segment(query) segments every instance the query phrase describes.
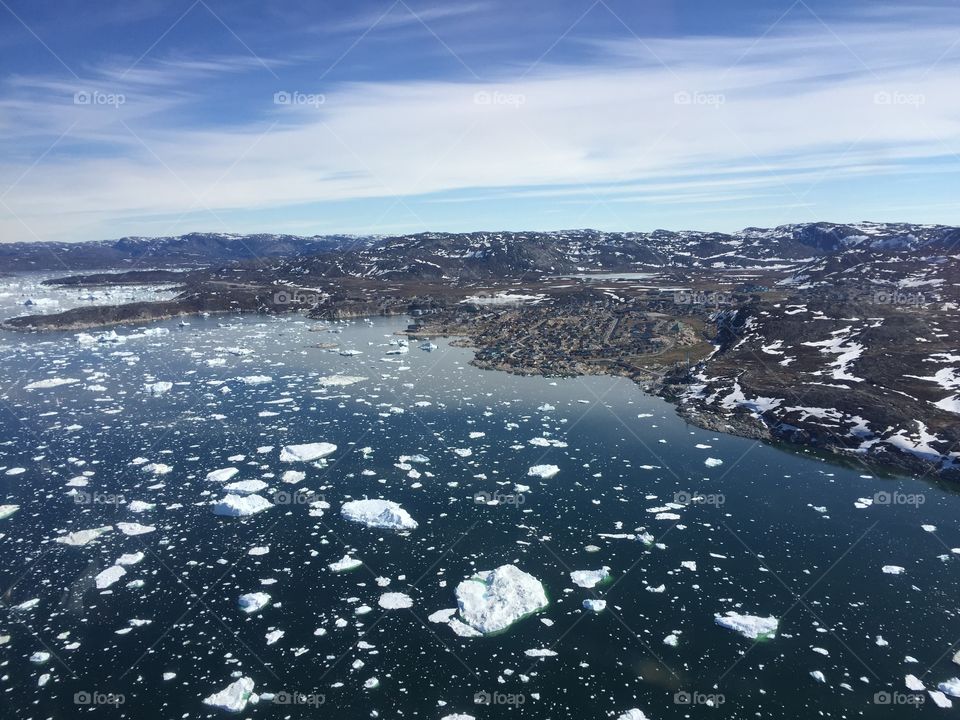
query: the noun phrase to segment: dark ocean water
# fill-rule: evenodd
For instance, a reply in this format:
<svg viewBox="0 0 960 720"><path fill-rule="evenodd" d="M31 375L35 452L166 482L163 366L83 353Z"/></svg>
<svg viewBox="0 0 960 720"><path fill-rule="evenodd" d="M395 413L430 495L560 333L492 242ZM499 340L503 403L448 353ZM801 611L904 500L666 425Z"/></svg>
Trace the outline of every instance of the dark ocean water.
<svg viewBox="0 0 960 720"><path fill-rule="evenodd" d="M227 715L201 702L242 675L254 680L256 693L300 693L309 705L248 704L241 717L429 718L464 712L479 718L610 718L637 707L650 718L863 718L944 716L925 693L909 694L903 678L911 673L932 689L960 672L950 661L959 639L960 497L923 479L874 477L869 471L687 426L667 404L621 378L523 378L473 368L470 351L447 346L391 355L402 319L322 326L297 318L221 317L150 325L149 329L117 328L121 341L80 344L74 334L0 335L4 390L0 413L0 503L21 506L0 524L0 585L6 591L0 613L2 716L22 718L74 717L189 718ZM551 606L494 637L464 638L427 616L455 605L454 587L468 575L510 563L539 579ZM224 491L205 474L228 465L240 470L231 481L261 479L270 486L260 494L283 503L251 518L218 518L210 506ZM338 515L343 501L365 497L396 500L420 525L404 535L348 523ZM730 612L780 618L778 637L758 643L715 624L715 614ZM319 441L339 447L324 463L280 463L281 445ZM124 554L145 555L106 591L94 588L94 577ZM590 591L572 584L568 572L609 566L613 580ZM109 525L115 529L81 548L52 542L65 533ZM266 591L273 602L248 616L236 607L239 594ZM382 610L377 601L386 590L411 596L411 610ZM353 572L334 574L326 566L348 553L364 562ZM320 379L337 373L365 379L326 390ZM546 481L526 474L536 464L556 464L560 472ZM50 377L78 380L73 384L29 390L24 386ZM131 537L116 529L120 522L140 523L155 530ZM581 601L595 597L608 601L603 613L586 613ZM172 381L170 392L151 397L144 384ZM425 455L414 478L399 457ZM144 472L144 461L171 466L167 474ZM330 503L320 518L301 499ZM477 493L502 497L500 505L477 504ZM282 482L287 469L307 473L299 483ZM557 655L537 660L524 652L549 648ZM153 503L154 510L132 513L130 501ZM534 438L560 441L566 448L530 444ZM37 606L17 612L10 607L37 598ZM51 654L41 665L29 660L37 651ZM275 629L285 634L272 645L264 637ZM477 693L489 693L492 705L476 704Z"/></svg>

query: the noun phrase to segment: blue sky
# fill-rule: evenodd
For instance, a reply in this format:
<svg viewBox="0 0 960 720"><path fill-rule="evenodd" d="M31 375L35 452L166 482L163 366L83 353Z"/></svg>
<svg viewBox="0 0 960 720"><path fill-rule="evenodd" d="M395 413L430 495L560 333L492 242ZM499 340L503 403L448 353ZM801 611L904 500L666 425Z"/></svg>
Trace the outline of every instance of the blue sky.
<svg viewBox="0 0 960 720"><path fill-rule="evenodd" d="M606 229L735 229L813 220L959 223L960 115L960 10L956 3L794 2L543 1L377 2L106 0L0 0L0 241L79 240L189 232L394 233L435 230L599 228Z"/></svg>

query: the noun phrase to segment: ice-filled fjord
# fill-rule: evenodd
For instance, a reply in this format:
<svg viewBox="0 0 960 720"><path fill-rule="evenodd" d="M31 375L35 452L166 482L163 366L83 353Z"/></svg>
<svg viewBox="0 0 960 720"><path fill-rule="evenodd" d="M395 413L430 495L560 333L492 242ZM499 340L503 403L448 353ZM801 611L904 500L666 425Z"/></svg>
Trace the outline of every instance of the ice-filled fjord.
<svg viewBox="0 0 960 720"><path fill-rule="evenodd" d="M0 336L7 388L0 428L0 547L4 593L0 619L0 680L5 718L82 717L89 710L130 718L285 717L390 718L768 718L947 717L960 692L956 641L960 634L960 499L950 488L828 464L814 454L788 451L686 425L662 402L621 377L541 378L480 371L469 364L471 353L436 337L430 351L396 342L405 319L324 323L296 317L219 317L100 331Z"/></svg>

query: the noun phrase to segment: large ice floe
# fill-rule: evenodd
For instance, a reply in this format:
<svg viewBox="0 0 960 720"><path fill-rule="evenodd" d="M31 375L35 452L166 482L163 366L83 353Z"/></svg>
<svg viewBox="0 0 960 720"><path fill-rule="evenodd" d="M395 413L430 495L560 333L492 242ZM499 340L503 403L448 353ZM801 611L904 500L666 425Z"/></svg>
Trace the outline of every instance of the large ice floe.
<svg viewBox="0 0 960 720"><path fill-rule="evenodd" d="M341 516L345 519L350 521L364 524L369 527L399 530L412 530L417 528L418 524L400 505L392 501L372 499L345 502L341 509Z"/></svg>
<svg viewBox="0 0 960 720"><path fill-rule="evenodd" d="M209 706L235 713L242 712L253 698L254 681L248 677L241 677L222 690L205 698L202 702Z"/></svg>
<svg viewBox="0 0 960 720"><path fill-rule="evenodd" d="M262 496L255 494L245 495L229 494L213 504L213 511L215 515L238 517L253 515L273 507L272 503Z"/></svg>
<svg viewBox="0 0 960 720"><path fill-rule="evenodd" d="M586 588L592 588L610 577L609 567L605 566L600 569L592 571L588 570L574 571L570 572L571 581L578 586Z"/></svg>
<svg viewBox="0 0 960 720"><path fill-rule="evenodd" d="M729 611L725 615L715 614L715 620L718 625L735 631L750 639L771 639L775 637L778 629L779 620L773 616L765 617L735 613L734 611Z"/></svg>
<svg viewBox="0 0 960 720"><path fill-rule="evenodd" d="M337 445L326 442L316 442L314 443L286 445L281 448L280 459L281 462L308 462L324 458L334 453L337 449Z"/></svg>
<svg viewBox="0 0 960 720"><path fill-rule="evenodd" d="M238 599L238 604L241 609L248 614L256 612L263 608L270 602L271 598L269 594L262 592L254 592L241 595Z"/></svg>
<svg viewBox="0 0 960 720"><path fill-rule="evenodd" d="M541 581L513 565L503 565L493 570L480 572L458 584L456 592L460 620L479 634L488 634L500 632L519 620L544 608L549 604Z"/></svg>

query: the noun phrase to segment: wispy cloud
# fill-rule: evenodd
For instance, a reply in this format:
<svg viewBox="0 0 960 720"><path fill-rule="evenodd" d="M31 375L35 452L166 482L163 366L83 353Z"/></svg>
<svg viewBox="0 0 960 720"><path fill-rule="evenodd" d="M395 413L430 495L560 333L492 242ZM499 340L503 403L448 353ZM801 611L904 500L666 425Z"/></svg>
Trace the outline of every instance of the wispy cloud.
<svg viewBox="0 0 960 720"><path fill-rule="evenodd" d="M610 39L595 44L600 55L589 62L539 65L531 74L506 65L493 83L439 80L341 83L327 88L302 88L302 99L274 105L269 77L245 98L243 123L227 117L171 128L170 113L196 114L202 104L222 102L205 90L214 76L258 77L251 58L228 57L149 61L114 86L138 99L117 107L75 106L64 101L71 84L45 78L13 78L0 108L0 126L31 133L37 155L44 150L37 130L51 142L72 122L77 124L63 148L24 175L32 159L10 154L0 166L0 190L11 215L0 205L0 232L6 240L22 238L25 222L43 239L74 239L113 235L132 218L151 218L151 228L174 227L183 212L210 210L209 225L240 212L376 198L428 198L478 204L498 198L616 203L625 212L631 203L709 205L775 196L793 208L807 207L810 190L821 184L907 174L942 173L944 164L960 161L960 95L955 91L960 52L949 52L957 26L932 13L906 31L888 17L834 23L829 33L812 18L784 25L759 42L745 37ZM116 64L95 76L108 84L120 80ZM489 225L489 209L475 218L476 226Z"/></svg>

